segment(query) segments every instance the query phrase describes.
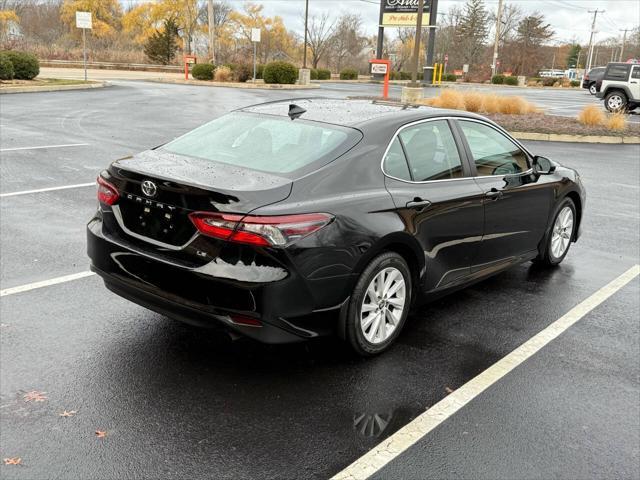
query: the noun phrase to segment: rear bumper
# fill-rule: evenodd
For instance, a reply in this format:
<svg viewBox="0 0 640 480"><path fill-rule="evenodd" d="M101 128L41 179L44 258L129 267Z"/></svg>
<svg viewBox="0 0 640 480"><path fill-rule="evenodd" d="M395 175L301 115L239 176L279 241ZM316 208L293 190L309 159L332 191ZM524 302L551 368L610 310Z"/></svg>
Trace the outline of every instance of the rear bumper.
<svg viewBox="0 0 640 480"><path fill-rule="evenodd" d="M351 279L350 275L321 280L307 280L299 275L294 265L288 265L285 278L261 282L246 282L228 278L217 278L197 269L160 259L147 252L142 251L134 245L103 234L102 220L97 217L90 221L87 227L87 249L91 262L91 269L102 277L108 289L122 297L159 313L193 325L227 329L265 343L290 343L332 333L335 328L339 309L346 298L347 287ZM246 319L255 320L258 326L244 325Z"/></svg>

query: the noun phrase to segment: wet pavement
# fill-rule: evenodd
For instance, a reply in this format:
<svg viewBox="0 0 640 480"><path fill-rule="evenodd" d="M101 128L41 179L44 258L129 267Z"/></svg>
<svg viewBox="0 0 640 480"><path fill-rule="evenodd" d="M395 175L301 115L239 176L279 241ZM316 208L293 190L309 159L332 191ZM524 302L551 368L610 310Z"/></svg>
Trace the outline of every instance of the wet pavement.
<svg viewBox="0 0 640 480"><path fill-rule="evenodd" d="M580 170L589 195L583 237L559 269L545 270L526 264L422 308L412 315L397 345L383 356L366 360L356 359L334 338L287 346L266 346L243 340L233 343L212 333L174 322L109 293L95 276L2 297L0 308L0 457L21 457L21 465L0 465L2 478L325 478L336 473L402 426L546 327L589 295L638 262L640 147L631 145L579 145L530 142L531 149ZM487 478L537 471L540 477L558 475L587 455L593 460L579 471L583 477L630 472L629 461L638 456L637 418L638 378L637 279L529 362L428 437L410 457L400 457L380 473L381 477L470 476L482 462ZM111 160L164 142L235 107L292 96L288 92L244 91L121 81L117 86L89 91L15 95L2 97L0 184L1 194L90 182ZM88 270L83 227L95 207L95 188L91 186L0 198L1 283L3 289ZM590 437L571 435L581 415L563 415L562 405L586 405L582 413L607 409L612 387L624 392L592 428ZM507 444L523 459L532 470L500 470L489 454ZM587 402L578 374L590 358L598 374L587 372L595 395ZM480 423L469 440L461 439L459 422ZM77 143L81 146L30 150L7 149ZM584 348L614 353L584 359ZM45 391L43 401L25 401L25 394ZM568 454L551 455L572 448L571 462L561 465ZM546 424L539 419L555 407ZM606 461L621 468L602 469ZM547 447L535 450L542 440Z"/></svg>

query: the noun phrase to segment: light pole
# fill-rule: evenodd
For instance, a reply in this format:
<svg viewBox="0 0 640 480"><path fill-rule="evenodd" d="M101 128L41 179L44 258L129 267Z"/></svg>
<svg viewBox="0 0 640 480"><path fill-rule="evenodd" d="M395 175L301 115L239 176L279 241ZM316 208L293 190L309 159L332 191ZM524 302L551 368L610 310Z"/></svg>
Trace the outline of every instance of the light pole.
<svg viewBox="0 0 640 480"><path fill-rule="evenodd" d="M497 71L497 65L498 53L500 34L501 18L502 14L503 0L499 0L498 7L496 24L495 29L496 29L493 53L492 72L492 76L496 75Z"/></svg>
<svg viewBox="0 0 640 480"><path fill-rule="evenodd" d="M308 16L309 0L305 0L305 28L304 41L303 64L303 68L306 69L307 67L307 56L308 34Z"/></svg>
<svg viewBox="0 0 640 480"><path fill-rule="evenodd" d="M215 64L215 32L214 11L214 7L213 0L208 0L208 13L209 43L210 59L212 64Z"/></svg>

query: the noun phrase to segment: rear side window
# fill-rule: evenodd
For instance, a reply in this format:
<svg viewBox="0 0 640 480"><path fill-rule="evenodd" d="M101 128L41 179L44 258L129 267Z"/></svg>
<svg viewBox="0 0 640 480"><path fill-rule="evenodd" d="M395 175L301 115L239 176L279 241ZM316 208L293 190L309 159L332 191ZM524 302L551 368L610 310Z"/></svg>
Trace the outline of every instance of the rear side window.
<svg viewBox="0 0 640 480"><path fill-rule="evenodd" d="M615 80L627 80L629 72L629 65L610 65L607 69L605 76L606 79Z"/></svg>
<svg viewBox="0 0 640 480"><path fill-rule="evenodd" d="M405 155L399 140L397 136L389 148L384 160L384 170L387 175L403 180L410 181L411 177Z"/></svg>
<svg viewBox="0 0 640 480"><path fill-rule="evenodd" d="M640 79L640 66L634 66L632 72L631 78L636 79Z"/></svg>
<svg viewBox="0 0 640 480"><path fill-rule="evenodd" d="M355 145L361 138L361 134L353 129L321 123L309 122L299 119L293 121L286 117L282 117L236 112L219 118L192 131L160 148L173 153L274 173L287 173L303 168L320 159L331 161Z"/></svg>

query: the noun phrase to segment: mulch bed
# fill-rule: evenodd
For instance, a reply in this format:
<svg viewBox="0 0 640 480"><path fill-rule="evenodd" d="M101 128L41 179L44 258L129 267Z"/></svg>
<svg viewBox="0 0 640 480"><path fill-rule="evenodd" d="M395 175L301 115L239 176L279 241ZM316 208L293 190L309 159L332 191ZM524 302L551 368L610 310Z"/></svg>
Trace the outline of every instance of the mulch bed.
<svg viewBox="0 0 640 480"><path fill-rule="evenodd" d="M507 130L513 132L528 132L576 135L630 136L640 136L640 124L627 122L626 130L616 131L610 130L603 126L588 126L582 124L575 118L541 114L514 115L500 114L486 114L485 117L489 118Z"/></svg>
<svg viewBox="0 0 640 480"><path fill-rule="evenodd" d="M576 118L550 115L542 113L536 113L532 114L519 115L501 114L480 114L494 121L508 131L513 132L528 132L548 134L587 135L618 136L640 136L640 123L635 123L627 122L626 130L616 131L610 130L603 126L589 126L581 124ZM400 98L390 98L385 100L381 97L367 96L352 96L351 99L385 101L392 103L400 103Z"/></svg>

